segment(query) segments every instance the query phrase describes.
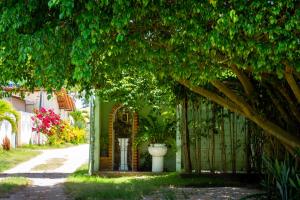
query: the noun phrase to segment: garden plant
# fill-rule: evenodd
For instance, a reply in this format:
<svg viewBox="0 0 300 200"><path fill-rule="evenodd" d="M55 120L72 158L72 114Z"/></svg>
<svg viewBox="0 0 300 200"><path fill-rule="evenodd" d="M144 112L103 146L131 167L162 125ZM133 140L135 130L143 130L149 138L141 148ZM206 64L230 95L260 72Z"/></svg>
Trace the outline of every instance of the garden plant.
<svg viewBox="0 0 300 200"><path fill-rule="evenodd" d="M84 129L82 129L70 125L69 121L63 120L61 119L59 115L55 113L52 109L48 109L42 108L39 110L35 110L35 114L32 118L33 122L34 122L34 126L32 130L37 132L37 133L46 135L47 137L47 143L51 145L58 145L68 143L77 144L85 142L85 135L86 133Z"/></svg>

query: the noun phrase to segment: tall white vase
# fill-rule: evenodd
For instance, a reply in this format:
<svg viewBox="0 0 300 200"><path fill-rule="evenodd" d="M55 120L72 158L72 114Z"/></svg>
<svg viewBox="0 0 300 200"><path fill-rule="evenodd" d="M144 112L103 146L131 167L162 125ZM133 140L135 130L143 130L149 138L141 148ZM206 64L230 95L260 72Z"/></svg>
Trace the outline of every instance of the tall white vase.
<svg viewBox="0 0 300 200"><path fill-rule="evenodd" d="M167 152L167 148L165 144L151 144L148 148L148 150L152 157L152 172L163 172L164 162L164 156L165 156Z"/></svg>

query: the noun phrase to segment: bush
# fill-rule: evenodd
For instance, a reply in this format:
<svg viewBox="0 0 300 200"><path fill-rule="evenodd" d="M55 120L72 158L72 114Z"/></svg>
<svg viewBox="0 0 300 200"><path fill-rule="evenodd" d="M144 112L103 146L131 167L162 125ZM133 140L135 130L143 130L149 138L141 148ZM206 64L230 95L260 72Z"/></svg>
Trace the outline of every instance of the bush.
<svg viewBox="0 0 300 200"><path fill-rule="evenodd" d="M62 121L59 115L57 114L51 109L48 110L44 108L39 109L41 110L35 110L35 116L32 117L32 122L33 120L34 125L32 128L32 130L38 132L38 133L42 133L49 136L53 134L54 132L49 131L54 128L60 129L63 128L61 123Z"/></svg>
<svg viewBox="0 0 300 200"><path fill-rule="evenodd" d="M76 144L83 143L85 140L85 134L86 134L85 130L75 127L71 126L69 122L67 121L62 121L62 123L61 127L57 127L55 126L50 129L51 134L49 135L48 139L48 143L51 145L56 145L68 143Z"/></svg>
<svg viewBox="0 0 300 200"><path fill-rule="evenodd" d="M300 181L299 174L295 169L295 168L292 163L285 160L283 161L279 161L276 159L274 160L270 158L264 157L263 158L264 164L266 168L267 177L263 184L268 192L269 197L267 197L273 199L271 198L286 200L291 200L295 199L295 200L300 198Z"/></svg>
<svg viewBox="0 0 300 200"><path fill-rule="evenodd" d="M49 110L42 108L39 110L35 110L35 115L32 119L34 123L33 130L44 134L47 135L48 139L48 144L51 145L58 145L68 143L76 144L83 143L85 140L85 136L86 134L84 129L79 129L81 128L71 126L69 122L70 121L65 121L61 119L59 115L55 114L53 110L49 109Z"/></svg>
<svg viewBox="0 0 300 200"><path fill-rule="evenodd" d="M10 149L10 141L8 137L6 136L5 136L2 142L2 146L3 150L9 151Z"/></svg>

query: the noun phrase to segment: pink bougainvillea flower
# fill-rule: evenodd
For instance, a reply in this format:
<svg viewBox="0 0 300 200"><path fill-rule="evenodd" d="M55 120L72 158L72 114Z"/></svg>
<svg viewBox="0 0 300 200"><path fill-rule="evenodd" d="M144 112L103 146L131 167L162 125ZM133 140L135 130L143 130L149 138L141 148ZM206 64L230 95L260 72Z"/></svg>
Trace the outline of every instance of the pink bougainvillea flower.
<svg viewBox="0 0 300 200"><path fill-rule="evenodd" d="M56 125L59 129L61 125L62 127L62 121L59 115L54 112L52 108L48 110L44 108L39 109L41 110L36 110L35 112L35 116L34 116L31 118L34 123L34 125L32 129L34 131L40 132L47 135L51 135L54 133L49 130Z"/></svg>

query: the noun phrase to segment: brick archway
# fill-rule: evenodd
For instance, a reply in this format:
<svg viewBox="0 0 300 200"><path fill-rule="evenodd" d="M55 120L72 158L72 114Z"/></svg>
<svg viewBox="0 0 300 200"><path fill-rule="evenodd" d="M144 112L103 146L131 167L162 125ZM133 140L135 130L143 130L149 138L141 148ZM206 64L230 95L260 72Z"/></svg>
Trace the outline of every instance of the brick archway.
<svg viewBox="0 0 300 200"><path fill-rule="evenodd" d="M100 157L100 170L113 170L113 161L114 163L113 154L114 132L113 127L116 112L121 108L124 106L121 104L117 104L115 105L114 105L109 115L109 121L108 140L109 144L108 145L108 157ZM132 161L131 165L132 167L132 171L137 171L138 167L138 151L134 144L133 146L132 144ZM132 139L133 143L135 141L135 137L137 133L138 129L138 114L135 112L133 112L133 118Z"/></svg>

